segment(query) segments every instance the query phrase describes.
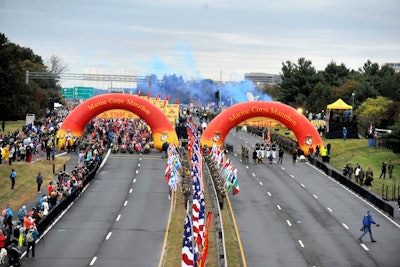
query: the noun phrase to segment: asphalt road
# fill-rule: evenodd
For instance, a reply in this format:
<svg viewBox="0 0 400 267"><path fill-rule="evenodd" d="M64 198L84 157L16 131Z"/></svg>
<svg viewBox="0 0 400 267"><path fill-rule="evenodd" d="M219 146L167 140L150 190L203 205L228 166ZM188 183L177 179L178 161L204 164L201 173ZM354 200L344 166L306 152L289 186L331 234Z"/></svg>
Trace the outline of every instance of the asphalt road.
<svg viewBox="0 0 400 267"><path fill-rule="evenodd" d="M246 165L240 162L241 144L247 143L253 147L258 137L242 132L231 131L225 142L234 144L234 152L227 155L238 169L240 193L234 196L230 196L242 243L247 266L399 266L400 229L398 225L352 193L307 163L292 163L291 155L285 154L283 165L253 165L250 158L250 164ZM165 169L165 160L161 160L158 152L147 155L111 154L86 191L55 225L48 232L36 247L36 259L22 259L24 266L157 266L162 247L168 216L169 204L166 184L162 175ZM366 235L362 244L358 240L362 218L367 210L371 210L373 217L382 227L373 227L374 237L379 241L373 244Z"/></svg>
<svg viewBox="0 0 400 267"><path fill-rule="evenodd" d="M255 142L261 138L240 131L237 133L232 129L225 143L234 144L234 152L227 155L238 169L240 193L230 198L236 218L241 238L247 266L399 266L400 258L398 251L400 244L400 226L394 222L364 201L307 163L298 162L293 164L291 155L286 154L282 165L276 164L277 158L272 165L267 164L253 165L251 158L247 166L240 162L241 144L247 143L253 152ZM373 234L378 243L371 243L369 236L364 236L362 244L358 240L362 219L367 210L371 210L373 217L382 227L373 227Z"/></svg>
<svg viewBox="0 0 400 267"><path fill-rule="evenodd" d="M23 265L32 266L108 266L152 266L157 266L162 248L169 211L168 188L162 175L165 169L165 160L160 160L160 154L156 152L148 155L110 154L105 164L99 171L93 181L82 195L50 230L36 246L36 259L22 259Z"/></svg>

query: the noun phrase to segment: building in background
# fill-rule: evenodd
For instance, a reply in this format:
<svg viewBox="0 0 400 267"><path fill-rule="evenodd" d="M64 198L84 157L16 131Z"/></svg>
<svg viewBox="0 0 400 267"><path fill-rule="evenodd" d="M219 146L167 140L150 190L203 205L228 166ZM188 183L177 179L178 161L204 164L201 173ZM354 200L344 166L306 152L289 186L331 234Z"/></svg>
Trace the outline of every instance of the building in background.
<svg viewBox="0 0 400 267"><path fill-rule="evenodd" d="M245 73L244 78L245 80L249 80L253 82L255 86L256 86L259 88L263 88L268 85L273 85L280 84L281 82L281 76L276 74L262 73Z"/></svg>

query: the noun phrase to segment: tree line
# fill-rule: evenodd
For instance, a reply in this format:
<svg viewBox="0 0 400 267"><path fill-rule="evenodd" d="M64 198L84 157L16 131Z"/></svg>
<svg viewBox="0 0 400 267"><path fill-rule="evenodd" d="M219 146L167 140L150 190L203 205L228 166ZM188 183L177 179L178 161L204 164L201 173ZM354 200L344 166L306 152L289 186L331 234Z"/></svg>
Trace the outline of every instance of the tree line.
<svg viewBox="0 0 400 267"><path fill-rule="evenodd" d="M358 125L360 133L364 133L366 129L372 125L376 128L392 129L392 133L385 136L387 142L395 152L400 153L400 73L395 71L392 67L385 65L381 66L368 60L362 67L357 70L348 69L343 63L339 65L332 61L322 71L318 71L312 66L312 62L303 58L299 58L296 64L288 60L282 64L281 84L274 87L267 87L263 90L273 92L277 100L296 108L300 107L304 110L314 113L318 113L326 109L327 105L335 101L340 98L349 104L353 106L354 114L357 118Z"/></svg>

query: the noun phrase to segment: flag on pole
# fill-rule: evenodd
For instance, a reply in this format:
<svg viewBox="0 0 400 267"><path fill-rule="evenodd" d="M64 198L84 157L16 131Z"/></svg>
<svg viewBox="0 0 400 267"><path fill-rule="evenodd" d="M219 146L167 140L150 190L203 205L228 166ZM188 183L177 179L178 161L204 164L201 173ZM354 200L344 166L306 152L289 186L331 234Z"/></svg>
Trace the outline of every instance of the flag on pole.
<svg viewBox="0 0 400 267"><path fill-rule="evenodd" d="M192 225L189 214L187 212L186 215L184 225L184 229L182 245L182 259L181 266L184 267L194 267L194 261L193 242Z"/></svg>

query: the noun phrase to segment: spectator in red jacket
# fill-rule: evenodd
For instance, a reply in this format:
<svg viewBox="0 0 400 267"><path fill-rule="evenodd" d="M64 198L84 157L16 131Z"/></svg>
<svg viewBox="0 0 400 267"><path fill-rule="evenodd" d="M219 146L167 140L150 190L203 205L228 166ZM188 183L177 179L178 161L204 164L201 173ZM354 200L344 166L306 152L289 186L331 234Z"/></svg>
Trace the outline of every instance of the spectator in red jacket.
<svg viewBox="0 0 400 267"><path fill-rule="evenodd" d="M3 248L5 248L5 242L7 239L6 235L5 237L2 230L0 230L0 249Z"/></svg>

